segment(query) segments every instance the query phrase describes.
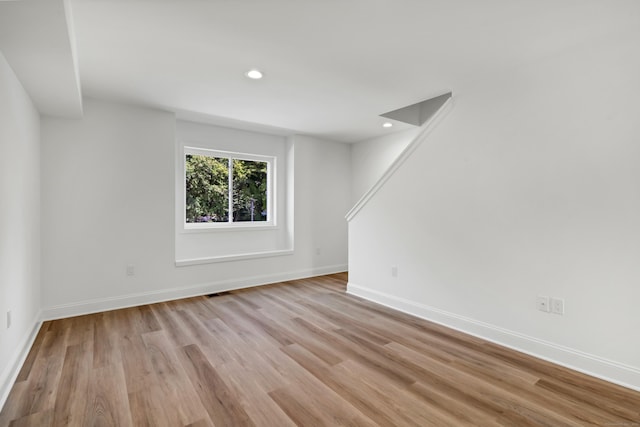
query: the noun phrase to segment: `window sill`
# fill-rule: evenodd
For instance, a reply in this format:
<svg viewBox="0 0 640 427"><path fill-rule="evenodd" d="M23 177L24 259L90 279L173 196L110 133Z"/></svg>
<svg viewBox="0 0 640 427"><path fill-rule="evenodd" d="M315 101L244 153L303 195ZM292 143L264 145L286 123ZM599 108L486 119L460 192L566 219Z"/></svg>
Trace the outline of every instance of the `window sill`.
<svg viewBox="0 0 640 427"><path fill-rule="evenodd" d="M269 251L250 253L231 255L224 255L212 257L191 259L176 260L175 263L176 267L180 267L215 263L236 261L281 256L292 255L294 251L291 249L281 250Z"/></svg>
<svg viewBox="0 0 640 427"><path fill-rule="evenodd" d="M264 223L259 224L231 223L197 223L184 225L181 231L183 233L192 233L215 232L242 231L254 231L275 230L279 227L271 223Z"/></svg>

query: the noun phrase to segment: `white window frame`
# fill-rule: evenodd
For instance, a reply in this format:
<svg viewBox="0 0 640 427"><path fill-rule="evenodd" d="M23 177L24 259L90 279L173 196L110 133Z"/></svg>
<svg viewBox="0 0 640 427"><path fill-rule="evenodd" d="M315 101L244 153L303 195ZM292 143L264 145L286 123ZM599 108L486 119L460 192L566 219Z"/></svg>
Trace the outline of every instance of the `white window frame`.
<svg viewBox="0 0 640 427"><path fill-rule="evenodd" d="M272 156L217 150L187 146L184 146L182 157L182 168L183 172L182 177L183 192L182 209L182 221L184 230L206 230L253 229L269 229L276 228L277 224L277 203L275 191L276 163L276 157ZM187 223L186 218L186 202L187 198L186 181L186 155L202 155L210 157L263 162L267 163L267 221L240 221L191 223ZM229 219L233 218L233 201L230 193L229 202ZM232 174L229 175L229 192L232 193Z"/></svg>

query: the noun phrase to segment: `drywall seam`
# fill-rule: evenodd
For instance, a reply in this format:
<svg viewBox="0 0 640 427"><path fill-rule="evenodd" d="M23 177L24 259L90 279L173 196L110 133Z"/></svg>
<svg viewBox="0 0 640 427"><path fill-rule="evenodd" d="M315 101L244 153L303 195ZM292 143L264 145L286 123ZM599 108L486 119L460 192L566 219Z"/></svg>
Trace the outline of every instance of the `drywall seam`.
<svg viewBox="0 0 640 427"><path fill-rule="evenodd" d="M452 313L382 292L374 290L349 282L347 286L347 293L391 308L468 334L530 355L634 390L640 391L640 369L577 350L486 323Z"/></svg>
<svg viewBox="0 0 640 427"><path fill-rule="evenodd" d="M205 283L186 287L178 287L157 291L130 294L122 296L94 299L48 307L43 309L41 317L44 321L100 312L191 297L232 290L275 283L347 271L347 264L339 264L268 275L256 276Z"/></svg>
<svg viewBox="0 0 640 427"><path fill-rule="evenodd" d="M365 193L349 212L344 217L350 222L355 216L393 175L421 144L446 115L450 111L452 103L452 98L449 98L425 125L423 125L423 128L409 144L405 148L382 176L373 186L370 190Z"/></svg>

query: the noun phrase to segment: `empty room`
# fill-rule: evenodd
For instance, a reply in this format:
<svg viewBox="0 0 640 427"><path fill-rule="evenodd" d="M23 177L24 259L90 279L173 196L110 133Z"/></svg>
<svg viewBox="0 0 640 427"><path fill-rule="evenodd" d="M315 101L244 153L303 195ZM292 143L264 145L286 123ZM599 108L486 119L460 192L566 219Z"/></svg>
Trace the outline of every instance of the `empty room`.
<svg viewBox="0 0 640 427"><path fill-rule="evenodd" d="M0 0L0 426L640 426L640 2L632 0Z"/></svg>

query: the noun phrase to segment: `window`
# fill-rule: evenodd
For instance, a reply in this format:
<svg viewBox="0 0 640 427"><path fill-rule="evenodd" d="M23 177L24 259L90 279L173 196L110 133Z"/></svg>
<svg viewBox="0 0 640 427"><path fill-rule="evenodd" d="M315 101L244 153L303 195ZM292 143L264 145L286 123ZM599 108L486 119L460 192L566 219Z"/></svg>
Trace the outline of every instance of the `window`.
<svg viewBox="0 0 640 427"><path fill-rule="evenodd" d="M185 224L187 228L230 226L239 226L274 225L274 213L271 186L275 161L273 157L217 151L185 147L184 163L185 169L185 209Z"/></svg>

